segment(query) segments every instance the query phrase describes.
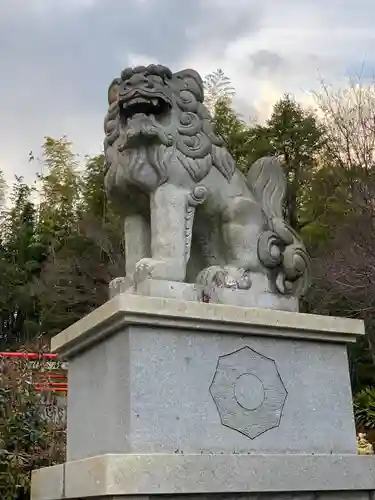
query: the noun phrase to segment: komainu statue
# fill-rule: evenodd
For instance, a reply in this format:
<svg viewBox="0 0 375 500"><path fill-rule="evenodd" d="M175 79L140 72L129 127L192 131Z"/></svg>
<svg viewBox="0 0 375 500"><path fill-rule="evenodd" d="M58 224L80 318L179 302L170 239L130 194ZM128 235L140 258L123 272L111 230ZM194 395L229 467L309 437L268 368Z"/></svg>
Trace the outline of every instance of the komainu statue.
<svg viewBox="0 0 375 500"><path fill-rule="evenodd" d="M108 93L109 108L104 123L106 136L104 143L106 164L105 187L108 196L125 217L126 277L114 279L110 286L112 295L120 291L200 301L226 303L244 306L297 310L298 298L308 287L309 259L301 240L283 218L283 207L286 184L280 159L273 157L264 157L254 163L245 177L236 167L234 160L214 131L211 117L205 105L202 79L196 71L188 69L174 73L163 65L150 65L125 69L110 85Z"/></svg>

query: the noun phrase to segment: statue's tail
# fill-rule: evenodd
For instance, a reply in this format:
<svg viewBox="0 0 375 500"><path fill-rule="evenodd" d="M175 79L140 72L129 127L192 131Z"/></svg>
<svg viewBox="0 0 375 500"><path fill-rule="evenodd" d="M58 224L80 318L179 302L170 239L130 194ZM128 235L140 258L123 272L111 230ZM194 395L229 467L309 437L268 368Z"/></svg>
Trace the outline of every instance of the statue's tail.
<svg viewBox="0 0 375 500"><path fill-rule="evenodd" d="M276 281L276 289L282 293L299 296L307 290L309 284L310 266L310 259L300 238L284 219L283 210L283 205L286 193L286 180L280 159L276 157L263 157L255 162L248 171L247 182L261 206L269 222L269 230L264 231L260 236L258 242L258 254L261 261L266 267L273 268L281 266Z"/></svg>
<svg viewBox="0 0 375 500"><path fill-rule="evenodd" d="M279 157L271 156L267 156L259 159L251 166L247 176L247 181L250 188L253 192L257 200L261 205L268 219L271 221L275 219L283 219L283 204L286 192L286 181L282 166Z"/></svg>

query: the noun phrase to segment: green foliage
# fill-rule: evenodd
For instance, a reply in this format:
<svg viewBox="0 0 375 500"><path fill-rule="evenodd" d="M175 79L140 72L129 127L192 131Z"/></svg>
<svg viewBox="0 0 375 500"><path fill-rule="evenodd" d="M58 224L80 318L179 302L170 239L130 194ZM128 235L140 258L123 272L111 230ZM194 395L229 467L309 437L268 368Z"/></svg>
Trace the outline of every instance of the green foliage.
<svg viewBox="0 0 375 500"><path fill-rule="evenodd" d="M104 155L99 155L92 158L88 157L83 174L82 193L82 213L89 213L93 216L102 219L105 215L107 205L104 187L104 178L105 172L104 159Z"/></svg>
<svg viewBox="0 0 375 500"><path fill-rule="evenodd" d="M311 203L312 184L322 172L318 173L318 164L324 141L324 130L313 113L304 109L287 94L275 104L271 117L264 125L255 125L245 124L233 110L231 100L225 96L216 100L214 111L214 120L216 132L222 137L228 149L235 159L240 169L246 172L253 162L263 156L271 155L282 156L288 185L285 207L285 214L293 228L299 231L306 226L315 222L320 214L316 213L317 208L322 206Z"/></svg>
<svg viewBox="0 0 375 500"><path fill-rule="evenodd" d="M0 492L2 500L14 500L21 496L27 497L29 492L31 471L38 468L63 463L65 455L65 421L47 419L43 416L47 403L54 404L50 394L37 393L33 388L33 373L46 371L45 361L39 358L32 370L25 359L14 359L0 358L1 373L0 380Z"/></svg>
<svg viewBox="0 0 375 500"><path fill-rule="evenodd" d="M246 142L248 139L248 128L244 122L240 118L233 109L231 101L228 97L221 97L215 102L214 109L213 120L215 128L215 132L222 138L227 148L236 161L237 165L241 170L245 170L249 167L247 165Z"/></svg>
<svg viewBox="0 0 375 500"><path fill-rule="evenodd" d="M11 206L3 210L0 246L0 268L3 278L0 284L0 349L15 348L39 337L48 338L66 327L106 301L109 280L123 273L124 264L121 220L112 210L105 197L103 184L104 174L104 160L102 155L87 159L84 171L79 169L78 160L71 143L64 137L58 140L47 137L44 142L42 159L43 172L39 177L39 188L31 188L20 178L16 178L10 197Z"/></svg>
<svg viewBox="0 0 375 500"><path fill-rule="evenodd" d="M54 243L51 239L58 240L70 232L71 229L75 227L77 211L81 193L81 177L78 171L78 166L77 155L72 152L72 144L65 137L56 140L46 136L43 148L43 157L42 161L44 169L44 173L40 176L40 182L41 186L40 193L41 200L39 208L39 229L48 244Z"/></svg>
<svg viewBox="0 0 375 500"><path fill-rule="evenodd" d="M3 278L0 284L0 319L1 323L0 338L0 347L11 346L24 343L38 335L38 322L39 322L36 302L30 287L35 277L39 275L45 254L43 247L38 244L35 238L36 233L37 215L35 206L31 198L32 190L23 182L22 178L17 178L11 194L12 206L3 213L0 253L0 267Z"/></svg>
<svg viewBox="0 0 375 500"><path fill-rule="evenodd" d="M281 100L276 103L270 118L264 126L255 126L252 144L253 160L265 155L275 155L284 157L284 167L288 185L285 203L285 215L292 227L298 231L315 220L317 214L311 213L316 209L311 207L311 201L312 183L315 178L324 138L324 130L313 113L304 109L289 95L285 95Z"/></svg>
<svg viewBox="0 0 375 500"><path fill-rule="evenodd" d="M357 429L362 430L375 429L375 387L367 387L361 391L355 396L354 401L354 412L356 425Z"/></svg>
<svg viewBox="0 0 375 500"><path fill-rule="evenodd" d="M50 337L65 328L105 302L108 296L108 283L112 277L121 274L124 265L123 254L122 232L119 217L113 213L107 203L104 192L104 155L88 158L83 172L78 172L76 158L71 150L72 145L64 138L58 141L47 139L48 147L45 146L47 171L42 180L42 202L40 206L40 237L44 244L48 243L49 250L38 280L35 284L34 291L38 300L40 313L40 332L45 337Z"/></svg>

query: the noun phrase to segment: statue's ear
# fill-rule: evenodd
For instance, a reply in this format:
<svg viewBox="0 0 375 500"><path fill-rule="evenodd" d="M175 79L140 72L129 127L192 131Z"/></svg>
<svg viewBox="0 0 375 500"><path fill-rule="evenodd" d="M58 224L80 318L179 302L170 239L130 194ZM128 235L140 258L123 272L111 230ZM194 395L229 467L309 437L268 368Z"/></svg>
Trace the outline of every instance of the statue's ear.
<svg viewBox="0 0 375 500"><path fill-rule="evenodd" d="M119 86L121 82L122 81L118 78L117 78L113 80L108 89L108 104L110 105L116 101L118 97L119 90Z"/></svg>
<svg viewBox="0 0 375 500"><path fill-rule="evenodd" d="M203 102L204 97L203 86L203 82L201 77L198 72L192 69L187 69L180 71L173 74L173 79L181 80L184 84L181 86L181 90L185 89L193 93L196 98L199 102Z"/></svg>

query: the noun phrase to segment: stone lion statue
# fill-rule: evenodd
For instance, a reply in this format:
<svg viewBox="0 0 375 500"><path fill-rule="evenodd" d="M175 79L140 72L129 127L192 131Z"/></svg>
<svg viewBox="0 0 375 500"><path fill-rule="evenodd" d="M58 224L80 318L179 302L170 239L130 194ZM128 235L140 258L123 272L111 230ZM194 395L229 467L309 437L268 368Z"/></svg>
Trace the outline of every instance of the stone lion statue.
<svg viewBox="0 0 375 500"><path fill-rule="evenodd" d="M225 147L222 140L215 133L211 117L205 105L202 79L196 71L188 69L174 73L166 67L158 64L125 69L109 86L108 95L109 106L104 125L106 135L104 145L106 165L105 186L107 195L124 215L125 221L126 277L121 279L121 291L128 288L135 294L143 282L157 283L150 295L177 296L193 300L187 292L194 289L197 300L223 302L245 305L296 310L296 298L305 291L308 284L309 260L301 240L283 218L283 206L286 187L281 161L275 157L264 157L252 165L246 177L237 169L234 160ZM114 280L114 287L120 281Z"/></svg>

